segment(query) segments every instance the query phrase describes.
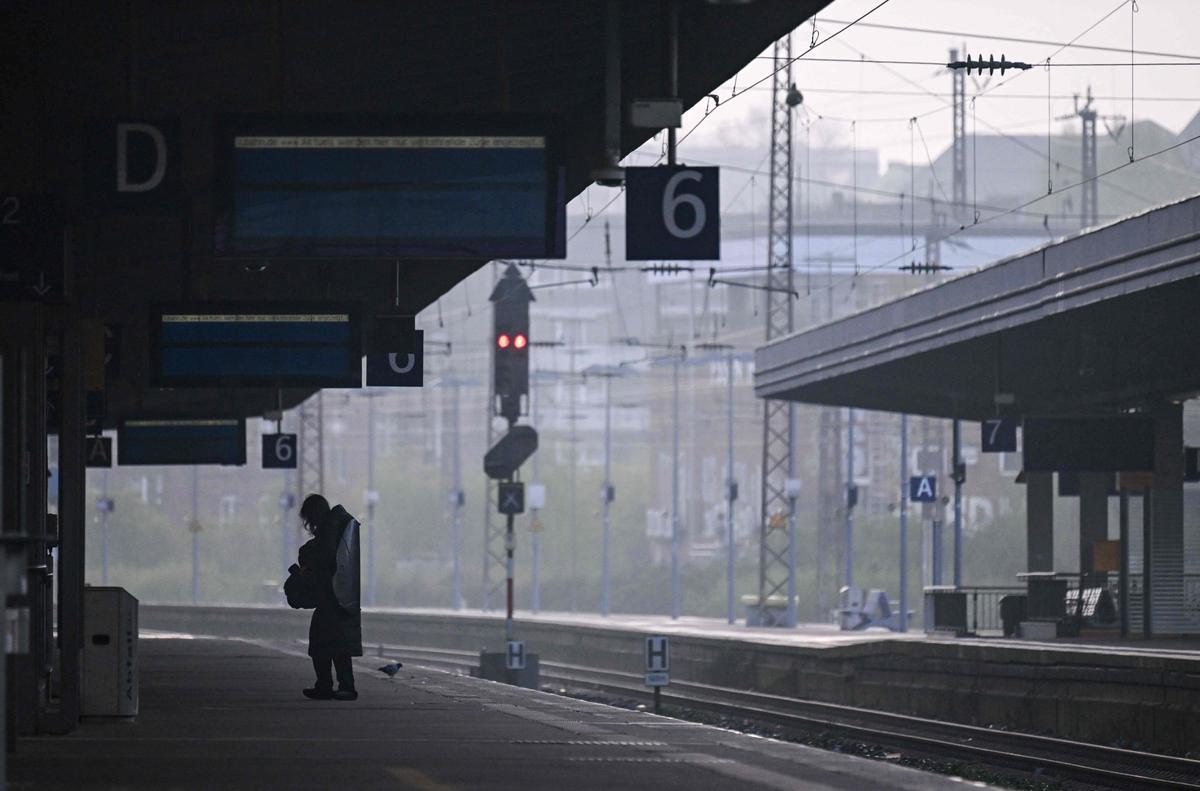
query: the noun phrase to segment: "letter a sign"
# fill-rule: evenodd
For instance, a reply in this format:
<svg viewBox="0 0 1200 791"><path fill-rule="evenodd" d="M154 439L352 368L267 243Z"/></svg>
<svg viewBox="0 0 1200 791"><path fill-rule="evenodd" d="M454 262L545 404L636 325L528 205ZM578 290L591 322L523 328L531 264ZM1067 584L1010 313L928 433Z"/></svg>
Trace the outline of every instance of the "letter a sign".
<svg viewBox="0 0 1200 791"><path fill-rule="evenodd" d="M94 436L86 438L86 455L85 462L87 468L112 468L112 439L107 437Z"/></svg>
<svg viewBox="0 0 1200 791"><path fill-rule="evenodd" d="M930 475L923 475L921 476L913 476L910 480L910 500L914 502L927 503L932 503L936 502L937 496L936 494L937 484L936 476Z"/></svg>
<svg viewBox="0 0 1200 791"><path fill-rule="evenodd" d="M176 119L155 119L121 119L89 122L87 129L86 168L89 197L92 205L96 210L149 214L175 211L180 208L182 191L180 131Z"/></svg>

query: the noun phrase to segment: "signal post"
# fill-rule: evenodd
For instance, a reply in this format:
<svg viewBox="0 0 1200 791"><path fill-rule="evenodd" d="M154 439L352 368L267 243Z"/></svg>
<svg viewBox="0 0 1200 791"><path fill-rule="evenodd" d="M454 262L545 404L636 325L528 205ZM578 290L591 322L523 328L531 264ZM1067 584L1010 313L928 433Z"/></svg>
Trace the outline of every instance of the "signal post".
<svg viewBox="0 0 1200 791"><path fill-rule="evenodd" d="M498 511L506 517L505 546L506 576L506 613L505 630L506 650L502 653L481 651L478 673L481 677L532 688L538 687L537 654L526 654L523 642L516 640L513 620L515 535L513 518L525 510L525 489L517 474L520 466L536 451L538 438L535 430L527 425L518 425L521 416L528 414L529 388L529 304L535 298L515 265L510 264L489 298L493 304L494 322L494 397L492 413L507 420L508 431L484 456L484 471L488 477L498 481Z"/></svg>

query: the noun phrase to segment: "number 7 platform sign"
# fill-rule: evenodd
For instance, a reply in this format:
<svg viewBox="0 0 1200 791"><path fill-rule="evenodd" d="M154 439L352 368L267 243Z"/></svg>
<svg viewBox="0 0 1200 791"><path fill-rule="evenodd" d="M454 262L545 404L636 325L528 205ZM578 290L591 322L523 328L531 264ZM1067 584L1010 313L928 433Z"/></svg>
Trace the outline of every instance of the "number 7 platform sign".
<svg viewBox="0 0 1200 791"><path fill-rule="evenodd" d="M717 260L720 256L719 167L660 166L656 167L625 168L626 190L626 260Z"/></svg>
<svg viewBox="0 0 1200 791"><path fill-rule="evenodd" d="M1012 418L994 418L984 420L981 425L981 445L983 453L1013 452L1017 450L1016 420Z"/></svg>

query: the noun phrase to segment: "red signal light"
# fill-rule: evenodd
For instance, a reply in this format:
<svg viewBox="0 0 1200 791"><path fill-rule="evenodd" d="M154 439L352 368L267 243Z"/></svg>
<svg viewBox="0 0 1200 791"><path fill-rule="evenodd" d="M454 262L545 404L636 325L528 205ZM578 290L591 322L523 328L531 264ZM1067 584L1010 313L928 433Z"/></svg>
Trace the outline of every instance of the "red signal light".
<svg viewBox="0 0 1200 791"><path fill-rule="evenodd" d="M519 350L525 348L527 344L527 340L525 336L521 334L519 334L514 337L513 342L514 348Z"/></svg>
<svg viewBox="0 0 1200 791"><path fill-rule="evenodd" d="M508 348L511 342L509 336L506 334L500 334L497 339L497 344L499 348L503 349Z"/></svg>

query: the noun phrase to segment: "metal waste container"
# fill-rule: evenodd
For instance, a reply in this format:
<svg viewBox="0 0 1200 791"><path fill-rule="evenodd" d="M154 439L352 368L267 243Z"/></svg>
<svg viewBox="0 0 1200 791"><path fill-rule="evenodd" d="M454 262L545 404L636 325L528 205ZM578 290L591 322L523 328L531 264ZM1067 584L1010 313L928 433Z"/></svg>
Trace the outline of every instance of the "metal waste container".
<svg viewBox="0 0 1200 791"><path fill-rule="evenodd" d="M1018 594L1009 594L1001 597L999 602L1000 614L1004 636L1008 637L1017 635L1020 623L1026 619L1027 596Z"/></svg>
<svg viewBox="0 0 1200 791"><path fill-rule="evenodd" d="M138 600L121 587L87 587L84 592L84 630L82 714L86 716L134 716L138 713L139 695L137 650L138 638Z"/></svg>
<svg viewBox="0 0 1200 791"><path fill-rule="evenodd" d="M968 631L966 594L953 586L926 586L924 590L925 598L925 632L929 633L941 631L953 632L957 635L964 635Z"/></svg>

